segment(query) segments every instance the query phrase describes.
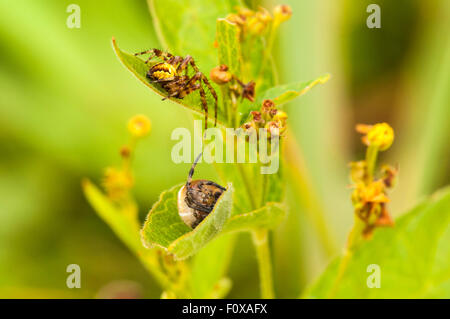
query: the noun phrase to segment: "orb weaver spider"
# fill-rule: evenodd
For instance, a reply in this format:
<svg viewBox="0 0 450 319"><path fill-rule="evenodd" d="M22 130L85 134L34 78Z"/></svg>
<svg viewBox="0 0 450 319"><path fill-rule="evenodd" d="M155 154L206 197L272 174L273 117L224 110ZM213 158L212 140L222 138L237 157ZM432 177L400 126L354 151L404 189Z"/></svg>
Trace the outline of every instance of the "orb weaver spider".
<svg viewBox="0 0 450 319"><path fill-rule="evenodd" d="M164 52L158 49L151 49L146 51L133 54L136 56L150 54L149 58L144 62L147 64L155 57L160 58L162 61L151 66L146 75L153 83L159 83L168 94L163 100L170 98L176 98L181 99L195 91L199 91L202 107L205 113L205 130L207 129L208 113L208 106L205 89L203 87L204 83L213 97L215 102L215 108L214 127L217 123L217 118L218 98L216 92L205 75L197 67L193 58L188 55L184 58L180 56L175 56L168 52ZM191 76L189 74L189 65L194 70L195 74Z"/></svg>
<svg viewBox="0 0 450 319"><path fill-rule="evenodd" d="M218 184L212 181L202 179L192 181L192 179L196 165L201 157L202 153L200 153L195 160L190 170L186 184L182 186L178 193L177 204L180 217L187 225L194 229L205 219L213 209L218 199L226 189Z"/></svg>

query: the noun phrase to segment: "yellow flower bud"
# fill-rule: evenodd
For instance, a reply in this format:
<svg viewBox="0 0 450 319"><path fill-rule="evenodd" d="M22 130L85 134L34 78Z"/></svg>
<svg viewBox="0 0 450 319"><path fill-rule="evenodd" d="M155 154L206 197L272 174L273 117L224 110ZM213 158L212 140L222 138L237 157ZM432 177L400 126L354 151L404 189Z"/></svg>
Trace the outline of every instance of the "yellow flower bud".
<svg viewBox="0 0 450 319"><path fill-rule="evenodd" d="M271 136L280 136L280 124L279 122L271 121L265 125L265 128L269 134L268 133L269 138Z"/></svg>
<svg viewBox="0 0 450 319"><path fill-rule="evenodd" d="M245 22L244 18L237 14L229 14L226 18L226 20L230 22L239 25L237 26L242 26Z"/></svg>
<svg viewBox="0 0 450 319"><path fill-rule="evenodd" d="M365 161L359 161L357 162L351 162L350 165L351 172L350 173L350 177L353 182L358 183L362 183L366 177L366 172L367 166Z"/></svg>
<svg viewBox="0 0 450 319"><path fill-rule="evenodd" d="M133 179L130 173L123 170L112 167L108 167L105 171L102 183L109 197L114 200L119 200L125 196L129 189L131 189L133 185Z"/></svg>
<svg viewBox="0 0 450 319"><path fill-rule="evenodd" d="M253 122L247 122L245 123L241 126L245 133L248 134L248 137L253 136L255 133L257 137L257 128L256 124L252 121Z"/></svg>
<svg viewBox="0 0 450 319"><path fill-rule="evenodd" d="M367 138L368 142L372 145L378 146L381 151L387 150L392 144L394 139L394 132L392 128L386 123L381 123L374 125L371 129L367 134Z"/></svg>
<svg viewBox="0 0 450 319"><path fill-rule="evenodd" d="M232 78L232 74L228 71L228 67L225 65L221 65L216 67L215 67L211 70L210 75L211 80L217 84L222 85L228 83Z"/></svg>
<svg viewBox="0 0 450 319"><path fill-rule="evenodd" d="M290 6L288 5L277 5L274 10L274 14L275 20L279 23L286 21L292 16L292 10Z"/></svg>
<svg viewBox="0 0 450 319"><path fill-rule="evenodd" d="M260 21L264 23L267 23L271 21L272 20L272 16L270 14L268 10L262 7L261 6L258 12L256 12L256 18Z"/></svg>
<svg viewBox="0 0 450 319"><path fill-rule="evenodd" d="M139 138L144 136L148 134L150 131L151 127L151 123L149 119L144 115L136 115L129 120L128 125L128 129L131 134L135 137Z"/></svg>
<svg viewBox="0 0 450 319"><path fill-rule="evenodd" d="M273 119L274 121L278 121L280 122L284 125L288 117L286 113L286 112L280 110L276 110L276 112L274 116L273 115Z"/></svg>
<svg viewBox="0 0 450 319"><path fill-rule="evenodd" d="M249 32L254 35L261 35L265 32L267 24L263 22L260 20L255 16L256 17L250 17L247 21L247 27Z"/></svg>
<svg viewBox="0 0 450 319"><path fill-rule="evenodd" d="M249 17L254 15L254 11L251 10L245 7L240 7L238 10L238 14L243 17Z"/></svg>
<svg viewBox="0 0 450 319"><path fill-rule="evenodd" d="M392 128L389 124L385 123L379 123L374 125L370 125L358 124L355 129L360 133L366 134L362 138L363 143L369 146L376 146L381 151L387 150L392 144L394 139L394 132Z"/></svg>

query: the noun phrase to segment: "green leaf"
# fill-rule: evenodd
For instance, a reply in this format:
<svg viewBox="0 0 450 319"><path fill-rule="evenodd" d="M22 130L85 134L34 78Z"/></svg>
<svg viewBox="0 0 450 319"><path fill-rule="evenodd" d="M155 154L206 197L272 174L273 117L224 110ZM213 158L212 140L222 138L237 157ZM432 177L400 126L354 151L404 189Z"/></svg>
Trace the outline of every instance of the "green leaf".
<svg viewBox="0 0 450 319"><path fill-rule="evenodd" d="M118 58L127 69L140 81L154 92L164 98L167 98L167 93L159 84L151 83L149 79L147 79L146 75L151 65L147 65L142 59L120 50L117 45L116 41L113 37L112 42L113 49ZM192 112L201 116L202 120L204 117L204 113L201 102L199 92L193 92L182 99L174 98L167 99L185 107ZM214 104L215 102L211 94L206 94L209 111L208 121L214 125ZM224 126L225 120L219 107L217 124Z"/></svg>
<svg viewBox="0 0 450 319"><path fill-rule="evenodd" d="M142 240L147 247L158 246L164 248L175 255L175 259L184 259L193 255L203 247L219 233L231 213L233 188L229 183L227 189L220 197L211 213L193 230L186 225L179 216L177 205L177 197L179 189L183 185L178 185L161 194L160 199L154 205L148 214L147 219L141 231Z"/></svg>
<svg viewBox="0 0 450 319"><path fill-rule="evenodd" d="M216 298L223 297L227 294L226 288L231 288L231 281L225 277L228 267L232 257L234 243L236 237L233 235L226 235L215 238L197 253L192 259L190 277L189 279L193 298Z"/></svg>
<svg viewBox="0 0 450 319"><path fill-rule="evenodd" d="M224 64L228 66L230 72L237 77L240 78L242 71L242 57L240 43L239 44L240 30L236 24L232 23L225 19L218 19L216 24L217 30L217 36L218 52L219 64Z"/></svg>
<svg viewBox="0 0 450 319"><path fill-rule="evenodd" d="M159 200L154 204L149 213L141 233L144 244L148 247L156 245L164 248L168 248L170 244L178 238L191 231L192 229L183 222L179 216L177 204L177 197L179 189L185 184L179 184L164 192L160 196Z"/></svg>
<svg viewBox="0 0 450 319"><path fill-rule="evenodd" d="M210 27L215 25L216 19L225 17L232 12L235 6L241 5L241 1L237 0L227 0L210 2L210 0L191 0L187 6L186 2L175 0L148 0L148 5L153 18L154 25L159 39L164 49L168 49L174 54L183 56L188 54L194 57L201 71L208 75L213 67L217 66L218 61L216 55L210 53L215 52L214 44L215 38L215 29Z"/></svg>
<svg viewBox="0 0 450 319"><path fill-rule="evenodd" d="M348 267L334 297L339 298L422 298L431 297L450 298L450 189L447 188L420 204L407 214L398 219L394 228L377 229L373 238L357 249L349 262ZM306 293L306 298L326 298L334 284L338 269L340 259L336 259L330 265L315 284ZM380 265L381 288L368 288L366 282L371 273L367 273L367 267L372 264Z"/></svg>
<svg viewBox="0 0 450 319"><path fill-rule="evenodd" d="M298 82L281 85L273 87L267 90L261 94L258 98L258 103L260 103L266 99L270 99L274 101L277 106L284 104L304 94L317 84L322 84L328 81L331 75L327 74L318 78L317 79L305 82Z"/></svg>
<svg viewBox="0 0 450 319"><path fill-rule="evenodd" d="M229 232L246 231L250 231L256 229L262 228L269 229L275 229L285 216L286 209L284 205L280 203L267 203L265 206L255 210L248 213L236 215L230 218L225 225L223 229L223 233Z"/></svg>
<svg viewBox="0 0 450 319"><path fill-rule="evenodd" d="M117 206L94 185L89 180L85 179L82 183L82 189L88 201L100 217L140 260L144 266L154 277L163 288L169 287L170 283L165 273L161 271L156 250L152 250L146 249L142 244L140 234L140 226L136 217L128 214L126 210L121 209Z"/></svg>
<svg viewBox="0 0 450 319"><path fill-rule="evenodd" d="M111 228L116 234L132 251L137 252L143 249L139 234L139 225L136 220L132 219L119 209L94 185L88 180L83 180L82 184L82 188L87 199L97 213Z"/></svg>

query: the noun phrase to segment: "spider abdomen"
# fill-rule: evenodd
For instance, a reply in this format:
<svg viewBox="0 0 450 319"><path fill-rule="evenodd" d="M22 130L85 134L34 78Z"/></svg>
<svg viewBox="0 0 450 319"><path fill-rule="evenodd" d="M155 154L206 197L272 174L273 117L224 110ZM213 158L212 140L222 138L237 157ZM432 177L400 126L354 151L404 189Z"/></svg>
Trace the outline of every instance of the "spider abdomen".
<svg viewBox="0 0 450 319"><path fill-rule="evenodd" d="M151 67L147 74L147 76L153 79L158 80L162 80L172 78L176 76L177 72L174 66L168 63L164 62L155 65Z"/></svg>
<svg viewBox="0 0 450 319"><path fill-rule="evenodd" d="M184 185L180 190L178 194L178 205L179 215L186 224L192 228L195 228L213 209L218 199L226 189L212 181L204 180L196 180Z"/></svg>

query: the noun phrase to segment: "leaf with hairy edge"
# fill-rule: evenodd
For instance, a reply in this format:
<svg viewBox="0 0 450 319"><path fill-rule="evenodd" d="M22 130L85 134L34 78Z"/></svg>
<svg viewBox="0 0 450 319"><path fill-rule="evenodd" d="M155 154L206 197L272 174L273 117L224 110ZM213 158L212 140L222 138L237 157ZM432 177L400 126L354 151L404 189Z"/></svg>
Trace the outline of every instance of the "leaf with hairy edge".
<svg viewBox="0 0 450 319"><path fill-rule="evenodd" d="M145 64L144 60L133 55L120 50L114 38L113 37L112 42L113 49L118 58L127 69L139 80L153 91L165 99L167 96L167 92L158 84L150 82L146 75L151 65ZM193 92L182 99L172 98L167 99L185 107L194 113L200 115L203 120L204 116L204 112L202 106L199 92ZM214 125L214 100L211 94L206 95L209 111L208 121ZM223 126L224 120L223 113L219 107L217 124Z"/></svg>
<svg viewBox="0 0 450 319"><path fill-rule="evenodd" d="M227 186L227 190L221 195L210 214L192 231L185 234L177 239L169 245L168 250L174 254L177 259L184 259L191 256L201 249L207 243L220 233L224 225L230 216L232 207L232 197L233 189L230 182Z"/></svg>
<svg viewBox="0 0 450 319"><path fill-rule="evenodd" d="M427 298L439 296L439 298L450 298L450 187L434 195L397 220L394 228L377 229L372 239L364 244L354 252L334 297L339 298ZM340 258L334 260L313 286L305 294L305 298L327 298L334 284L338 271ZM380 272L380 288L368 288L367 281L374 271L368 271L368 265L378 265Z"/></svg>
<svg viewBox="0 0 450 319"><path fill-rule="evenodd" d="M177 200L178 191L185 184L179 184L164 192L160 196L159 200L154 204L149 213L141 232L142 239L145 246L150 247L156 245L164 248L168 248L170 244L178 238L191 231L192 229L185 224L181 219L178 213Z"/></svg>
<svg viewBox="0 0 450 319"><path fill-rule="evenodd" d="M318 78L317 79L305 82L298 82L281 85L273 87L260 94L258 99L258 103L262 103L263 100L268 99L273 100L277 106L284 104L304 94L317 84L323 84L328 81L331 75L327 74Z"/></svg>
<svg viewBox="0 0 450 319"><path fill-rule="evenodd" d="M267 203L265 206L255 210L248 213L232 216L225 225L222 231L225 233L230 232L245 231L249 231L260 228L271 229L275 229L285 216L286 208L284 204L278 203Z"/></svg>
<svg viewBox="0 0 450 319"><path fill-rule="evenodd" d="M228 66L229 72L238 78L241 78L242 68L242 54L239 40L240 36L240 30L237 25L225 19L218 19L216 23L216 37L218 52L218 60L219 64ZM222 108L226 111L228 121L233 127L234 123L234 118L232 118L232 114L240 110L234 110L231 102L229 89L229 85L220 85L221 93Z"/></svg>
<svg viewBox="0 0 450 319"><path fill-rule="evenodd" d="M183 185L180 184L162 193L159 200L153 206L148 215L145 223L141 231L142 240L146 247L151 247L155 245L166 249L170 252L174 254L176 259L184 259L194 254L220 232L231 212L232 202L231 204L233 188L229 183L227 189L220 197L211 213L193 230L182 221L178 213L177 200L178 192Z"/></svg>

